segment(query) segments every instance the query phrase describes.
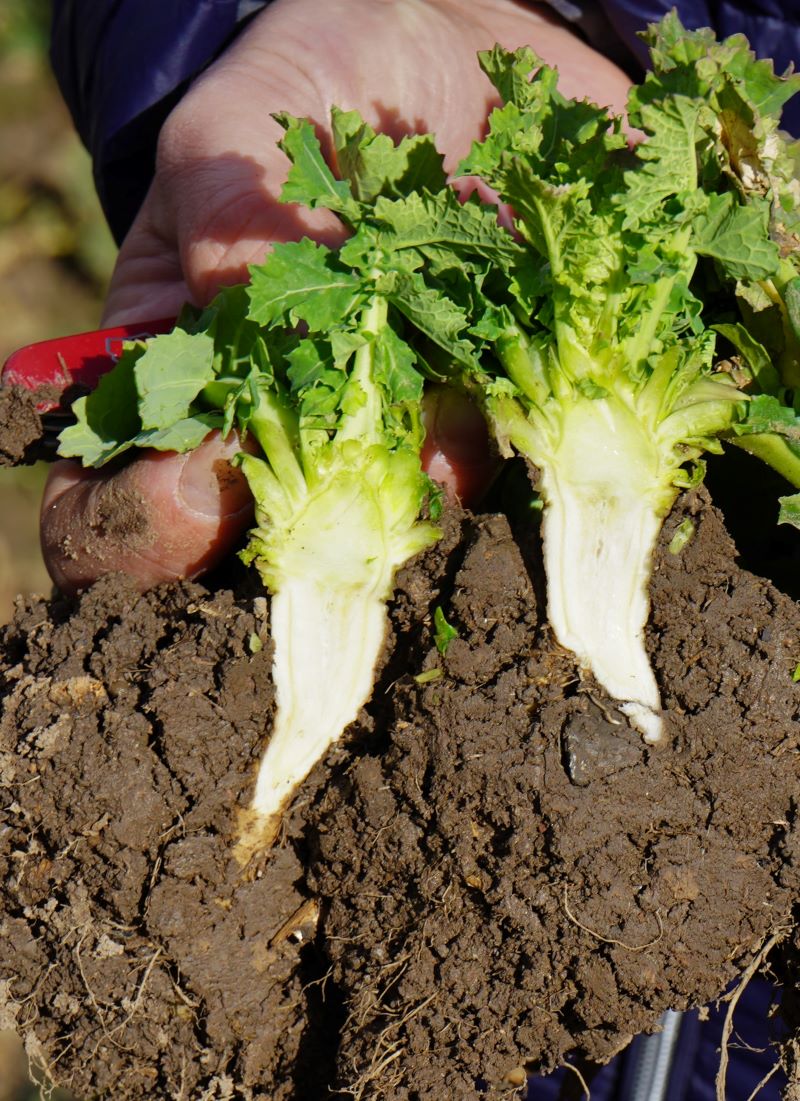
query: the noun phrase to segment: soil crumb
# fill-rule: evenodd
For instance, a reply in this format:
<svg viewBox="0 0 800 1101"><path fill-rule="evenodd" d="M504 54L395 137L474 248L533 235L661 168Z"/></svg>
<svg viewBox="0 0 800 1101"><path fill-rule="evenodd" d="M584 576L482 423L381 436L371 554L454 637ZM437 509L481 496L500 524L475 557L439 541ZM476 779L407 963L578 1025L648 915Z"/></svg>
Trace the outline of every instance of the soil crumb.
<svg viewBox="0 0 800 1101"><path fill-rule="evenodd" d="M40 457L35 448L42 436L42 420L35 406L39 395L17 386L0 386L0 467L9 467L31 463Z"/></svg>
<svg viewBox="0 0 800 1101"><path fill-rule="evenodd" d="M665 744L648 748L599 689L550 638L540 600L540 566L535 545L514 536L504 517L448 513L443 540L400 573L384 661L372 700L339 746L302 786L278 848L246 878L230 856L237 813L247 802L273 709L267 599L245 574L138 594L120 577L107 577L78 601L23 601L2 637L0 748L0 1026L18 1029L33 1060L80 1098L112 1096L119 1101L249 1098L301 1101L319 1097L429 1101L518 1096L521 1070L546 1071L571 1057L603 1063L638 1031L653 1030L662 1010L708 1003L744 969L773 930L789 923L800 894L800 835L795 812L800 763L800 686L791 679L800 656L800 607L768 582L740 570L718 514L701 491L688 497L666 525L652 586L653 612L647 635L669 720ZM434 641L436 607L459 633L441 654ZM667 550L678 523L695 523L695 536L678 555Z"/></svg>

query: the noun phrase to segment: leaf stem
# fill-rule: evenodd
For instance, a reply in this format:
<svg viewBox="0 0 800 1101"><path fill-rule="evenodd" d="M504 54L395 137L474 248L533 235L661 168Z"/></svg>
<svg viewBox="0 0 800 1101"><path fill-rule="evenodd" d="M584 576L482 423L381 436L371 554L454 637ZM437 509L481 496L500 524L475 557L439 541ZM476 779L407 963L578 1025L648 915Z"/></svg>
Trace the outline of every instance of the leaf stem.
<svg viewBox="0 0 800 1101"><path fill-rule="evenodd" d="M796 488L800 489L800 457L790 447L784 439L775 435L758 433L728 438L728 441L765 462Z"/></svg>

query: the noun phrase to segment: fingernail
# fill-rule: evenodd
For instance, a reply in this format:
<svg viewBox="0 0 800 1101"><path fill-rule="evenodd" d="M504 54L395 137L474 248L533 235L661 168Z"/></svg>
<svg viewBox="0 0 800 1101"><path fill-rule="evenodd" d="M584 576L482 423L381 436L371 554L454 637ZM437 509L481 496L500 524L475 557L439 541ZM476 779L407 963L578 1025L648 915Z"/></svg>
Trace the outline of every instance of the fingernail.
<svg viewBox="0 0 800 1101"><path fill-rule="evenodd" d="M246 480L240 470L232 466L230 459L237 449L222 445L218 439L205 442L187 457L179 479L178 494L185 507L192 512L214 519L223 519L233 516L251 505L252 497Z"/></svg>

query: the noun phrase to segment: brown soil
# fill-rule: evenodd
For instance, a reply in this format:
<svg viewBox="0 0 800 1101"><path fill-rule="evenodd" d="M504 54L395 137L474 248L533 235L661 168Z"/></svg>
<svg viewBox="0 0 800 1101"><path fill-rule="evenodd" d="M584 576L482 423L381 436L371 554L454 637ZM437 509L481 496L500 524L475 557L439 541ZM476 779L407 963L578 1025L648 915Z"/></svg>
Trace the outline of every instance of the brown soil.
<svg viewBox="0 0 800 1101"><path fill-rule="evenodd" d="M41 418L36 409L36 399L34 394L19 387L0 387L0 423L3 427L0 433L0 467L18 465L34 461L39 455L33 453L38 449L42 434Z"/></svg>
<svg viewBox="0 0 800 1101"><path fill-rule="evenodd" d="M789 925L800 891L800 835L796 815L800 746L800 686L791 680L800 656L800 607L768 582L739 570L719 517L701 492L668 522L654 577L649 643L671 721L665 746L649 750L549 637L543 623L535 548L523 556L503 517L449 516L444 541L401 574L386 660L372 702L341 748L315 770L298 797L280 847L246 879L230 857L237 808L245 805L272 703L266 602L243 577L230 587L186 585L138 596L117 577L100 583L77 603L28 601L5 631L0 679L0 1023L17 1027L33 1056L81 1097L178 1099L354 1097L411 1099L478 1098L480 1078L492 1096L511 1095L519 1066L546 1070L570 1056L605 1061L635 1033L654 1027L661 1010L710 1002L743 970L772 932ZM442 658L432 644L432 612L437 603L460 633ZM678 556L665 547L687 510L697 524L696 536ZM413 675L437 669L442 675L419 685Z"/></svg>

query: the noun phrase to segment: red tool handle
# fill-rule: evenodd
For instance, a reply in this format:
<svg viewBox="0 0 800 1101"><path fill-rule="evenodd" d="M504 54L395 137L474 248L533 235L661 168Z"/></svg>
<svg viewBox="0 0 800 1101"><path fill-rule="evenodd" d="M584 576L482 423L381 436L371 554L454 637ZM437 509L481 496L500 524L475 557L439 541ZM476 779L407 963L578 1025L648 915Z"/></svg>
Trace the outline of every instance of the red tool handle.
<svg viewBox="0 0 800 1101"><path fill-rule="evenodd" d="M53 339L26 346L13 353L6 362L0 375L0 386L18 386L34 391L47 386L48 392L36 406L38 413L46 413L58 408L60 395L74 384L90 391L95 387L100 377L114 366L125 341L148 338L157 334L171 331L175 324L175 318L140 322Z"/></svg>

